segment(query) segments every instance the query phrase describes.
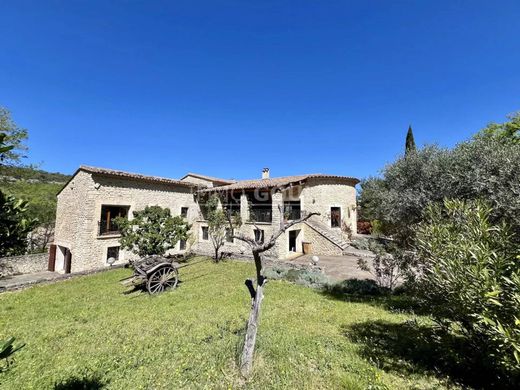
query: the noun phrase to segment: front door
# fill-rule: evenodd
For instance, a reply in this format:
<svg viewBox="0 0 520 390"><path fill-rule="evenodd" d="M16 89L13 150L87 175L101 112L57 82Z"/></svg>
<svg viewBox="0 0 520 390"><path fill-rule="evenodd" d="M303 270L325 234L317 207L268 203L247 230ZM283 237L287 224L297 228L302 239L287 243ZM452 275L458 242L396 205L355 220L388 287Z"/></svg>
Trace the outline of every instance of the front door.
<svg viewBox="0 0 520 390"><path fill-rule="evenodd" d="M295 231L289 231L289 251L292 252L296 252L296 246L298 231L294 230Z"/></svg>
<svg viewBox="0 0 520 390"><path fill-rule="evenodd" d="M334 228L341 227L341 208L339 207L331 207L331 227Z"/></svg>
<svg viewBox="0 0 520 390"><path fill-rule="evenodd" d="M67 274L71 273L71 265L72 255L70 250L68 249L67 249L64 261L64 272Z"/></svg>
<svg viewBox="0 0 520 390"><path fill-rule="evenodd" d="M71 269L71 265L72 255L70 251L67 247L61 246L57 246L56 249L55 259L54 266L54 271L62 273L70 273Z"/></svg>

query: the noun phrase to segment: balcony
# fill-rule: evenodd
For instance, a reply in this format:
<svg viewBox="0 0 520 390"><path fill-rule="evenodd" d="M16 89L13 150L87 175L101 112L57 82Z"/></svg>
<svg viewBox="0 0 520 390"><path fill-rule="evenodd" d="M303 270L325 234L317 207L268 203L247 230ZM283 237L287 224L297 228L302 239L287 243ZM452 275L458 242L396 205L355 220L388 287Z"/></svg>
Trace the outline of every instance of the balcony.
<svg viewBox="0 0 520 390"><path fill-rule="evenodd" d="M300 201L287 201L285 202L284 203L284 220L289 221L293 220L297 220L301 218L301 205Z"/></svg>
<svg viewBox="0 0 520 390"><path fill-rule="evenodd" d="M98 224L98 236L119 235L120 233L118 226L115 224L113 220L109 220L111 221L99 221Z"/></svg>
<svg viewBox="0 0 520 390"><path fill-rule="evenodd" d="M251 222L267 223L271 223L272 221L272 209L254 209L254 208L250 210L250 216L249 218Z"/></svg>

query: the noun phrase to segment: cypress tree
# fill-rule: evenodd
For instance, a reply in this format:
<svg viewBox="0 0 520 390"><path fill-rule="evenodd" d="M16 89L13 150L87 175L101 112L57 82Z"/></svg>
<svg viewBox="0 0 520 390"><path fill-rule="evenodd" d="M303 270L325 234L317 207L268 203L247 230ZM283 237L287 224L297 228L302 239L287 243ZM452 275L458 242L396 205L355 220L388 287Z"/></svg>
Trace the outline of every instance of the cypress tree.
<svg viewBox="0 0 520 390"><path fill-rule="evenodd" d="M405 156L410 155L408 154L412 153L416 152L416 146L411 125L410 125L407 133L405 147Z"/></svg>

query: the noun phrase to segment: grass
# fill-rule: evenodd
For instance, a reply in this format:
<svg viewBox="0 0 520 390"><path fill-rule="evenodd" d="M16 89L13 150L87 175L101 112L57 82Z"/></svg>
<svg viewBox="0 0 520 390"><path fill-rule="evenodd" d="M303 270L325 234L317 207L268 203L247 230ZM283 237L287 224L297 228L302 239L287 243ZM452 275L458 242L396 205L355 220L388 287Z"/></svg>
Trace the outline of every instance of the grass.
<svg viewBox="0 0 520 390"><path fill-rule="evenodd" d="M181 269L181 282L177 289L154 297L141 293L124 294L125 288L118 284L118 280L129 275L131 270L119 269L0 295L0 339L11 335L28 345L16 354L16 359L11 368L0 374L0 388L5 389L75 389L80 388L139 389L212 388L284 389L289 388L308 389L331 388L358 389L416 389L445 388L447 382L444 378L392 355L385 356L386 369L377 368L382 364L367 354L363 333L356 332L356 328L373 322L398 328L410 319L410 314L392 312L376 302L351 302L283 281L271 281L267 284L255 358L254 374L247 382L240 377L236 366L249 310L249 300L243 281L255 273L251 263L227 261L219 264L205 262Z"/></svg>

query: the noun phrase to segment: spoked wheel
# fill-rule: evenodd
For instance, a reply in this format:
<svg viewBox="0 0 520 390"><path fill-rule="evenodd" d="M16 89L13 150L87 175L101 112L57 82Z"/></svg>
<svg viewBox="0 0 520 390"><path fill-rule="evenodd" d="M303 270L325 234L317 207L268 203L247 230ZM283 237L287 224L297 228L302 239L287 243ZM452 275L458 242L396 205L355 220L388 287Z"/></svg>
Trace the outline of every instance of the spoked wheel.
<svg viewBox="0 0 520 390"><path fill-rule="evenodd" d="M175 288L178 282L178 272L176 268L172 266L165 266L156 270L149 275L147 283L147 289L150 294L156 294L160 293L169 288Z"/></svg>

